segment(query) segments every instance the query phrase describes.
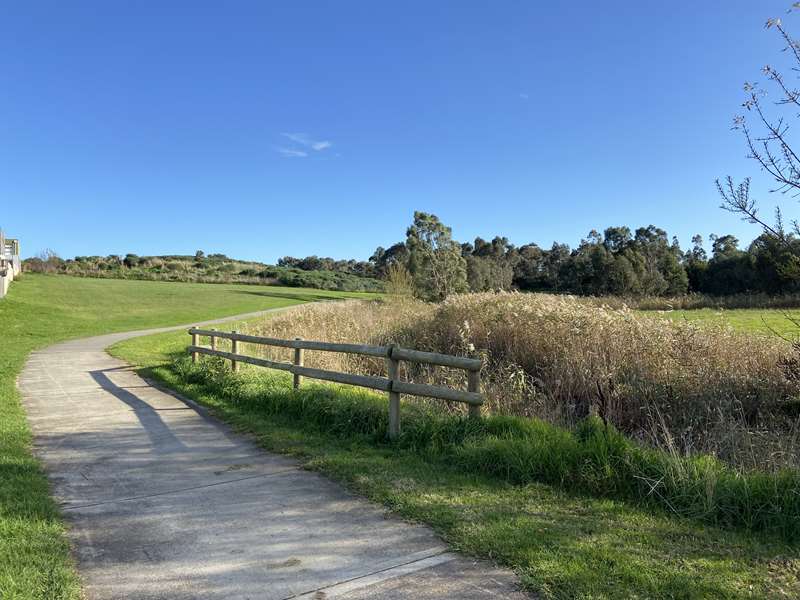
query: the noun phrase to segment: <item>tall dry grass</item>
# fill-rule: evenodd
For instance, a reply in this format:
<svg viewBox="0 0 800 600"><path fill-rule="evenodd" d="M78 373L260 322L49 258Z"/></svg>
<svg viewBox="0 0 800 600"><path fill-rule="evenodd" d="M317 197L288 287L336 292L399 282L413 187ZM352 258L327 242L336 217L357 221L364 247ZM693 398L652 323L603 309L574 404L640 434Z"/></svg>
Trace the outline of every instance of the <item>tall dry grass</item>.
<svg viewBox="0 0 800 600"><path fill-rule="evenodd" d="M797 421L793 414L800 388L796 358L790 346L778 339L755 338L721 326L702 326L647 317L627 309L596 305L595 301L543 294L485 293L456 296L437 306L411 300L395 302L351 302L303 306L250 327L250 333L279 337L382 344L393 343L412 348L455 354L481 353L487 362L482 376L490 412L538 417L558 425L571 426L594 412L631 436L678 454L710 453L738 467L768 469L800 465ZM306 365L369 374L384 374L384 365L378 360L344 354L307 352ZM418 367L403 374L411 380L464 385L463 372ZM275 349L270 356L286 360L290 356Z"/></svg>

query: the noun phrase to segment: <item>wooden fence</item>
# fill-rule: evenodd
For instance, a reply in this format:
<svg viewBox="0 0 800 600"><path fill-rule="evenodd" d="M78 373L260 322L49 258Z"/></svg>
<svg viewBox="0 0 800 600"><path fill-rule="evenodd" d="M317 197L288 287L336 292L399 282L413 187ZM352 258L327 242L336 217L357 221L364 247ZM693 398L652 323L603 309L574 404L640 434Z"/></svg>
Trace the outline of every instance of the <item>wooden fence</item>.
<svg viewBox="0 0 800 600"><path fill-rule="evenodd" d="M188 349L195 363L200 354L218 356L231 361L233 370L238 372L240 362L289 372L294 375L293 386L299 388L302 377L337 382L387 392L389 401L389 437L394 440L400 433L400 394L408 394L464 403L468 404L470 417L479 417L484 397L480 390L480 373L482 361L476 358L462 357L407 349L396 346L382 346L311 341L299 339L288 340L255 336L209 329L192 328L187 331L192 337L192 342ZM365 376L306 367L304 363L304 350L350 353L380 358L386 361L388 377ZM446 387L402 381L399 377L401 361L434 365L465 370L468 376L467 391ZM239 354L239 342L253 344L294 349L294 359L292 363L275 361ZM217 338L231 340L231 353L217 349ZM211 338L209 346L200 346L200 336Z"/></svg>

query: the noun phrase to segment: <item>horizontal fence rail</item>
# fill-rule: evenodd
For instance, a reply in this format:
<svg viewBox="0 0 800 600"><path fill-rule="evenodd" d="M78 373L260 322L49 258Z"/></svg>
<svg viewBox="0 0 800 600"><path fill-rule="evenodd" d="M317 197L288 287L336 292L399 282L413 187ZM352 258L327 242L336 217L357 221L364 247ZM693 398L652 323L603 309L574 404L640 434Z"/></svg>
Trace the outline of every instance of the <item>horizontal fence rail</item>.
<svg viewBox="0 0 800 600"><path fill-rule="evenodd" d="M231 361L233 370L238 371L241 363L285 371L294 374L294 387L298 388L303 377L363 387L389 393L389 437L394 440L400 433L400 394L407 394L464 403L468 404L470 417L479 417L484 398L480 388L481 359L448 355L407 349L396 346L384 346L327 342L303 340L299 338L292 340L246 335L235 331L227 332L208 329L191 328L187 331L192 337L192 343L187 347L193 362L197 362L200 354L220 357ZM304 350L348 353L383 358L386 362L389 377L368 376L304 367ZM448 387L408 382L399 379L400 361L433 365L466 370L468 378L468 387L466 391ZM244 343L294 349L294 361L290 363L249 356L239 353L237 344ZM231 352L217 349L217 339L231 340ZM209 337L210 346L200 345L200 337Z"/></svg>

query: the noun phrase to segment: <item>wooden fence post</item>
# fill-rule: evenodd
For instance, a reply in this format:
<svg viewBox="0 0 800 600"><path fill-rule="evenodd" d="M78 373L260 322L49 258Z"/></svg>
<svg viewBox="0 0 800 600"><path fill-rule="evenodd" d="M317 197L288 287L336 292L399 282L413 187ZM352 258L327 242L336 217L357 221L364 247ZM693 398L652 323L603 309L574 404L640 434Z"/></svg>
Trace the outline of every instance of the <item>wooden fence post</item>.
<svg viewBox="0 0 800 600"><path fill-rule="evenodd" d="M210 337L210 346L212 350L216 350L216 339L215 335L212 334ZM216 332L217 330L213 328L211 330L212 332Z"/></svg>
<svg viewBox="0 0 800 600"><path fill-rule="evenodd" d="M397 439L400 433L400 392L391 391L395 380L399 379L399 369L400 361L392 357L394 347L390 347L386 361L388 377L391 381L389 395L389 426L388 435L391 440Z"/></svg>
<svg viewBox="0 0 800 600"><path fill-rule="evenodd" d="M238 354L238 340L232 338L231 343L231 350L232 354ZM239 365L238 361L231 359L232 372L239 372ZM231 331L234 335L238 333L236 330Z"/></svg>
<svg viewBox="0 0 800 600"><path fill-rule="evenodd" d="M480 370L468 370L468 392L480 393L481 384L480 381ZM472 418L479 418L481 415L481 410L480 405L474 404L469 404L469 416Z"/></svg>
<svg viewBox="0 0 800 600"><path fill-rule="evenodd" d="M304 360L303 348L295 348L294 353L294 365L302 367ZM293 389L299 389L301 382L302 378L300 374L295 373L293 379ZM296 341L299 341L303 338L295 338Z"/></svg>
<svg viewBox="0 0 800 600"><path fill-rule="evenodd" d="M192 345L194 346L198 346L199 344L199 337L197 333L192 333ZM192 362L197 364L198 360L198 353L196 352L192 352Z"/></svg>

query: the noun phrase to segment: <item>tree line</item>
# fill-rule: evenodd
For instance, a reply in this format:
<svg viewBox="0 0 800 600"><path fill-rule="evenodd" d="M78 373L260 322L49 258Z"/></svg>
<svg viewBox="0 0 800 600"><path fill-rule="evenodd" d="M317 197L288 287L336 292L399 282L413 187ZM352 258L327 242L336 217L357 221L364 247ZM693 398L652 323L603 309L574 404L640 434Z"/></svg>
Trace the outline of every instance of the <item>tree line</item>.
<svg viewBox="0 0 800 600"><path fill-rule="evenodd" d="M404 240L386 248L378 247L368 261L338 260L313 256L300 259L285 256L277 264L302 269L339 271L387 280L398 276L398 270L406 270L415 295L436 301L452 293L514 289L536 291L564 292L582 295L673 296L694 292L720 296L743 293L781 294L800 291L800 241L792 236L788 244L765 232L745 248L733 235L709 235L707 251L703 236L694 236L691 247L685 250L661 228L651 225L633 230L626 226L610 227L601 232L593 230L575 248L557 242L547 249L533 243L516 246L501 235L488 240L478 237L473 242L461 243L453 239L451 230L435 215L417 211Z"/></svg>
<svg viewBox="0 0 800 600"><path fill-rule="evenodd" d="M602 233L593 230L575 247L556 242L546 249L533 243L516 246L503 236L463 243L453 239L452 232L436 215L415 211L413 222L406 232L406 239L385 248L379 246L367 261L310 256L304 258L282 257L276 266L233 259L221 254L206 254L199 250L193 255L147 256L79 256L64 261L51 251L24 261L26 270L98 277L116 277L189 281L266 283L354 291L379 291L383 286L396 293L411 293L428 300L440 300L455 293L512 289L600 296L677 296L690 292L719 296L747 293L786 294L800 291L800 238L791 233L780 238L766 231L743 249L733 235L703 237L696 234L689 249L683 250L675 238L670 239L664 230L651 225L633 230L624 226L606 228Z"/></svg>

